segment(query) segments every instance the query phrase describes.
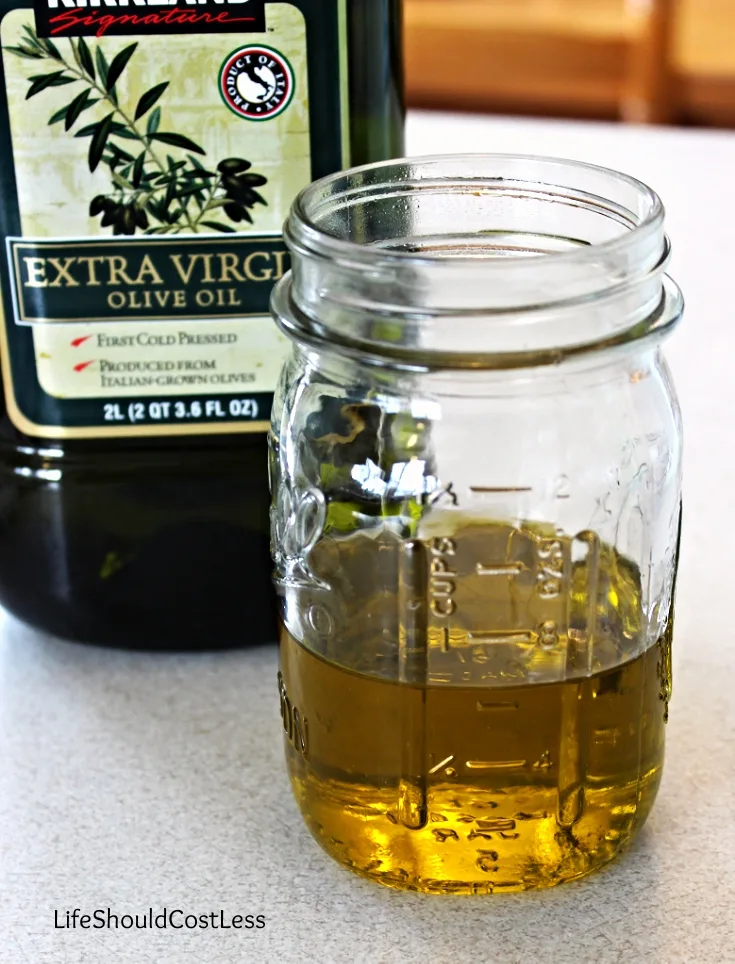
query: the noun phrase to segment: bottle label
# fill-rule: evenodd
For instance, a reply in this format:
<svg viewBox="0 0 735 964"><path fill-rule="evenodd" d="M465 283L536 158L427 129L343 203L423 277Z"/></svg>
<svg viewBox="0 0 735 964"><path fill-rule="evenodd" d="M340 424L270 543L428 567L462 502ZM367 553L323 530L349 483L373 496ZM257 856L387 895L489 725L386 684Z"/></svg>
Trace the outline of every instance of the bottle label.
<svg viewBox="0 0 735 964"><path fill-rule="evenodd" d="M7 408L14 425L26 434L51 438L222 433L265 430L287 341L267 315L271 289L290 267L280 230L295 195L310 181L348 165L349 132L346 49L346 0L173 0L36 0L36 6L11 8L0 20L5 96L0 95L0 150L14 161L0 172L0 206L6 250L0 253L2 361Z"/></svg>

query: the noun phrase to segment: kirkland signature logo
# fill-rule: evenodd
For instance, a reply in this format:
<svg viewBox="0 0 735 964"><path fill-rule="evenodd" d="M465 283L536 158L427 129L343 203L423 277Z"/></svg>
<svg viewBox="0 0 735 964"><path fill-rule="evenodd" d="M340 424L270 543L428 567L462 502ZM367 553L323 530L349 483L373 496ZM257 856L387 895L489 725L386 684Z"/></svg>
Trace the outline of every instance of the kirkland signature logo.
<svg viewBox="0 0 735 964"><path fill-rule="evenodd" d="M200 33L220 32L265 33L265 0L34 0L37 32L42 37L126 35Z"/></svg>

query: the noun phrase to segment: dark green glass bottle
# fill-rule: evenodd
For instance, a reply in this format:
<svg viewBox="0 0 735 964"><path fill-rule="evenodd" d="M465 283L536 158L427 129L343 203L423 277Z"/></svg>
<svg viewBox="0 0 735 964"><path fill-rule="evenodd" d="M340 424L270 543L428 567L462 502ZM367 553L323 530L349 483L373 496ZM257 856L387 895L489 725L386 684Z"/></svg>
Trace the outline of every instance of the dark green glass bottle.
<svg viewBox="0 0 735 964"><path fill-rule="evenodd" d="M281 348L266 315L270 289L288 265L279 230L292 199L304 183L337 169L403 154L401 0L246 0L141 9L141 3L117 10L0 0L3 94L0 104L0 151L7 160L0 173L0 220L9 255L0 267L4 401L0 431L0 603L28 624L71 639L101 644L162 649L206 649L264 642L274 638L274 609L270 578L266 428Z"/></svg>

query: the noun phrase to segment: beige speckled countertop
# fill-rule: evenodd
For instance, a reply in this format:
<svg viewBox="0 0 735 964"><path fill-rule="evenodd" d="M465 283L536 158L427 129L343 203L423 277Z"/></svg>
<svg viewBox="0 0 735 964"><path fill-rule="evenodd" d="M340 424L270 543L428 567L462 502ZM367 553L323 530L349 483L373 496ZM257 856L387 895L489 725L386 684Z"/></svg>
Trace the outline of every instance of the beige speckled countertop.
<svg viewBox="0 0 735 964"><path fill-rule="evenodd" d="M735 962L735 631L728 616L735 537L735 297L735 134L631 129L602 125L482 119L423 114L410 120L411 153L453 150L549 153L588 160L627 170L654 185L665 198L676 253L672 270L688 297L688 317L668 348L684 409L687 435L685 525L675 648L674 694L665 777L654 813L633 850L598 876L545 893L483 898L441 898L391 892L352 876L324 855L302 826L282 768L274 647L207 657L167 657L96 650L45 638L6 618L0 628L0 964L76 963L235 964L248 961L438 964L464 962ZM265 928L239 931L123 931L54 929L54 910L109 908L120 915L150 908L265 915Z"/></svg>

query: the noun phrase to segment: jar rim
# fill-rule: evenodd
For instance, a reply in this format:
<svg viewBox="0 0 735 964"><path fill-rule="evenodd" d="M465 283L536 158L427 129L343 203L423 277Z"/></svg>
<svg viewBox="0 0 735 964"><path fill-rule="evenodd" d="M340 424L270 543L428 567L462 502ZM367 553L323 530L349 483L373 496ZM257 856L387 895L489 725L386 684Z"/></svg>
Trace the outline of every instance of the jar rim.
<svg viewBox="0 0 735 964"><path fill-rule="evenodd" d="M527 164L544 168L591 174L609 180L610 185L626 186L636 194L644 213L636 221L634 212L627 208L629 229L615 237L572 250L526 256L513 260L528 264L531 271L541 260L550 267L582 262L617 253L646 235L661 233L665 217L665 207L659 195L644 182L628 174L588 162L545 155L479 152L438 154L402 158L368 164L332 174L314 182L302 190L294 201L286 227L289 246L294 250L352 263L361 262L379 267L411 264L428 267L448 263L459 266L478 263L477 256L454 254L448 260L446 253L430 256L426 254L378 247L338 237L324 230L315 217L319 210L346 193L334 190L342 182L346 185L368 175L384 174L392 169L398 172L410 165L425 171L444 165L474 166L474 175L440 175L443 188L448 188L452 183L478 186L484 182L496 186L508 185L520 179L477 172L493 164ZM398 187L430 180L422 177L418 182L386 177L362 187L359 195L363 200L372 193L366 188L393 183ZM507 270L507 259L485 258L482 267L492 270L495 264ZM559 189L561 185L535 179L540 186Z"/></svg>
<svg viewBox="0 0 735 964"><path fill-rule="evenodd" d="M656 191L629 175L581 161L511 154L448 154L396 160L367 165L329 176L304 189L294 203L283 237L293 255L291 273L281 280L272 297L272 312L283 331L294 338L379 357L390 363L437 367L504 368L546 363L664 333L681 316L681 297L665 274L670 248L664 230L664 206Z"/></svg>

